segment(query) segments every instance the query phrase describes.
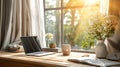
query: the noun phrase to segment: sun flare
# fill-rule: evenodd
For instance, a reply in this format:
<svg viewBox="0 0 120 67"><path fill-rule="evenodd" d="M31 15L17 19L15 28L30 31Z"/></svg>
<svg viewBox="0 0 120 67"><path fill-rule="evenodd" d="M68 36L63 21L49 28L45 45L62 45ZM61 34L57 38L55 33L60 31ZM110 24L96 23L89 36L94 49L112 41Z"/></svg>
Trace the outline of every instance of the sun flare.
<svg viewBox="0 0 120 67"><path fill-rule="evenodd" d="M98 0L85 0L86 5L94 5L98 3L100 1Z"/></svg>

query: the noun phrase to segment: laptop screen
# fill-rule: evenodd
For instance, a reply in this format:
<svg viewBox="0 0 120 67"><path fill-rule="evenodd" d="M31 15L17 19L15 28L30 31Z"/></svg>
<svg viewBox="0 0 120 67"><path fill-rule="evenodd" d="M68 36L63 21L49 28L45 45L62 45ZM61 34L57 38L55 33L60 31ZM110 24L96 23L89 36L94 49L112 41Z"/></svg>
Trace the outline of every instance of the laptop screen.
<svg viewBox="0 0 120 67"><path fill-rule="evenodd" d="M25 53L31 53L35 52L42 51L40 44L37 38L37 36L23 36L22 38L21 36L21 40L23 44L23 46Z"/></svg>

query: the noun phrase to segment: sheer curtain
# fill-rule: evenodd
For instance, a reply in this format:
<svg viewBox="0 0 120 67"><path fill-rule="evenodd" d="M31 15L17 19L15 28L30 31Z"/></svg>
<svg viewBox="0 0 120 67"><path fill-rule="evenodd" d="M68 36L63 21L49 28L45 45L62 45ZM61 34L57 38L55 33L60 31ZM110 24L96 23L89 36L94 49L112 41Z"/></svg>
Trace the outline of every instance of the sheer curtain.
<svg viewBox="0 0 120 67"><path fill-rule="evenodd" d="M1 0L0 3L0 8L1 6L0 13L0 32L1 30L0 35L0 48L1 50L5 50L7 46L11 43L19 43L21 35L22 36L26 36L37 35L39 37L41 45L43 46L41 47L45 47L45 38L44 34L45 36L44 23L44 17L43 13L44 15L43 4L43 0Z"/></svg>
<svg viewBox="0 0 120 67"><path fill-rule="evenodd" d="M32 7L30 9L31 13L32 17L31 15L32 27L32 35L37 35L38 36L42 47L46 47L45 39L44 35L45 37L45 31L44 27L45 29L44 24L44 11L43 0L30 0L30 5L31 3L30 7Z"/></svg>
<svg viewBox="0 0 120 67"><path fill-rule="evenodd" d="M103 14L107 15L109 10L109 0L100 0L100 12Z"/></svg>

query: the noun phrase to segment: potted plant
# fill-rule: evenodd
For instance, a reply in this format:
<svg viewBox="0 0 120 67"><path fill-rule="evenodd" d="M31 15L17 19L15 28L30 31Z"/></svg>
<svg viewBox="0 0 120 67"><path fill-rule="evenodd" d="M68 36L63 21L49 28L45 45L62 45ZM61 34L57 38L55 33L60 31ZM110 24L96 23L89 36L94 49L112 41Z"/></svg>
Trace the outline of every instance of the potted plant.
<svg viewBox="0 0 120 67"><path fill-rule="evenodd" d="M52 48L56 48L56 43L55 42L51 42L50 44L49 42L49 47Z"/></svg>
<svg viewBox="0 0 120 67"><path fill-rule="evenodd" d="M96 39L96 45L95 52L97 57L101 58L105 58L107 56L107 52L106 47L104 43L104 39L113 35L114 33L115 27L117 23L117 17L116 17L112 15L106 15L98 14L96 15L91 17L90 19L90 23L88 27L88 33L92 38Z"/></svg>
<svg viewBox="0 0 120 67"><path fill-rule="evenodd" d="M53 38L53 34L51 33L46 33L45 38L46 36L47 47L49 47L49 45L51 42Z"/></svg>

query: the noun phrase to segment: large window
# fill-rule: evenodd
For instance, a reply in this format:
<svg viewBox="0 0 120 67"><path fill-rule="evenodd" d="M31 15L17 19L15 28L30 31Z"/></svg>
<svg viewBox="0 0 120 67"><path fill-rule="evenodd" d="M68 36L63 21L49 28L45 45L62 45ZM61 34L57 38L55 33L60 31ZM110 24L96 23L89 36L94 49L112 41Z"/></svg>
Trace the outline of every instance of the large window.
<svg viewBox="0 0 120 67"><path fill-rule="evenodd" d="M88 49L92 47L93 44L94 46L94 39L89 38L89 35L87 35L87 28L89 21L88 19L92 16L91 15L95 14L99 12L100 12L100 1L98 0L44 0L45 14L45 27L46 33L52 33L54 36L52 40L53 41L57 43L57 46L61 46L61 44L66 43L67 43L71 44L72 48L79 49L79 48L83 48Z"/></svg>

